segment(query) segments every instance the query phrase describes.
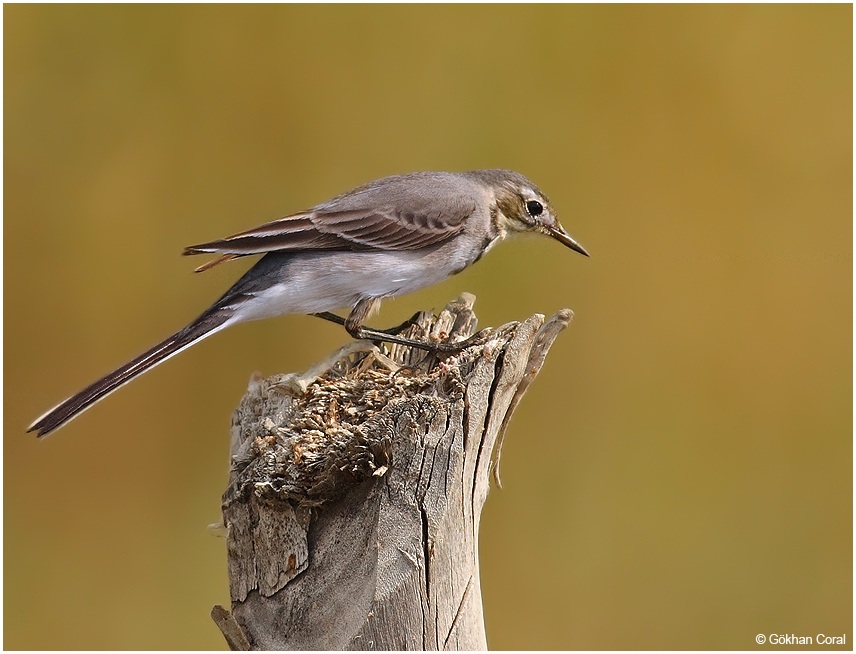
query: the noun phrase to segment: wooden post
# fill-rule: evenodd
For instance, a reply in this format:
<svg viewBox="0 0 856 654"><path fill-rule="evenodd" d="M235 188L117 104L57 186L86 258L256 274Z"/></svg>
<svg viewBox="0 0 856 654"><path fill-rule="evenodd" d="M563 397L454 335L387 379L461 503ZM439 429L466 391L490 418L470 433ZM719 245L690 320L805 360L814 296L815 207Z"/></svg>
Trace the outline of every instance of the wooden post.
<svg viewBox="0 0 856 654"><path fill-rule="evenodd" d="M478 561L479 517L488 492L491 467L497 479L502 434L515 407L541 367L552 342L573 316L567 309L545 322L542 314L483 333L483 341L453 356L440 356L395 345L386 357L373 345L357 341L305 376L288 375L254 379L233 418L231 480L223 498L223 518L228 531L228 558L232 613L216 606L212 614L232 649L486 650ZM474 296L465 294L437 316L422 313L404 335L418 339L459 340L475 331Z"/></svg>

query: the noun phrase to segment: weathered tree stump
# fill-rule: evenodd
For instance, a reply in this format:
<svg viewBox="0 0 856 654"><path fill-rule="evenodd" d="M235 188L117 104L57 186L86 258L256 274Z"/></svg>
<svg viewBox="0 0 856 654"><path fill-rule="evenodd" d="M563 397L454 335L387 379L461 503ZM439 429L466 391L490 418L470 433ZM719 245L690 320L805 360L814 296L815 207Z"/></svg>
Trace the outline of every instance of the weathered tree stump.
<svg viewBox="0 0 856 654"><path fill-rule="evenodd" d="M567 309L545 322L542 314L483 333L482 341L451 357L394 345L386 356L369 343L355 342L305 376L288 375L254 379L233 417L230 484L223 498L223 518L228 530L228 558L232 614L217 606L212 614L232 649L486 650L478 561L478 529L492 466L497 479L502 436L512 412L541 367L552 342L573 316ZM473 295L464 295L437 316L422 313L404 335L421 340L459 340L474 333Z"/></svg>

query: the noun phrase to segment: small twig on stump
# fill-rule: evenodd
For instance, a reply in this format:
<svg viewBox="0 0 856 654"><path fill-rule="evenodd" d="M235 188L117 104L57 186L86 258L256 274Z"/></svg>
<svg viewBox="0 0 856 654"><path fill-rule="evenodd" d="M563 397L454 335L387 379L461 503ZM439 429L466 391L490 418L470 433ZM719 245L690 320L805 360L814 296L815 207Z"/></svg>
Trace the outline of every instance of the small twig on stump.
<svg viewBox="0 0 856 654"><path fill-rule="evenodd" d="M546 322L542 314L486 332L483 342L450 357L393 345L386 356L366 342L349 345L327 364L314 368L308 376L288 375L254 379L233 417L230 484L223 498L223 518L228 530L228 556L232 612L217 611L215 619L233 649L290 649L473 650L486 648L478 565L478 530L481 511L488 492L492 453L498 467L501 439L513 410L541 367L552 342L573 316L565 309ZM425 313L403 335L422 340L461 340L475 332L474 297L466 293L437 316Z"/></svg>

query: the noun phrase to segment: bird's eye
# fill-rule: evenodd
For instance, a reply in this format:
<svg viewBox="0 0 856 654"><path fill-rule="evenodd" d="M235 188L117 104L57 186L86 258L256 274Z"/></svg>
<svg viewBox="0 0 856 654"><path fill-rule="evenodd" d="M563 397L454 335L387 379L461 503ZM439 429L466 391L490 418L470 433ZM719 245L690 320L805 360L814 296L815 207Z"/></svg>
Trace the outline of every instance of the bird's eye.
<svg viewBox="0 0 856 654"><path fill-rule="evenodd" d="M543 205L539 202L535 200L530 200L525 203L526 209L530 216L539 216L543 211Z"/></svg>

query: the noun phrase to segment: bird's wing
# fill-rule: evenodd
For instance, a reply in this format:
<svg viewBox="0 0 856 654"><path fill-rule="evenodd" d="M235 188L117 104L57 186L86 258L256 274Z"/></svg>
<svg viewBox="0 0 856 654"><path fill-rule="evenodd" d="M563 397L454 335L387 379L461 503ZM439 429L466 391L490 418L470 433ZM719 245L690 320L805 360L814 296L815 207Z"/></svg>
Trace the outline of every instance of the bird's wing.
<svg viewBox="0 0 856 654"><path fill-rule="evenodd" d="M464 227L465 219L476 209L472 207L461 207L452 212L435 209L405 211L393 208L382 210L350 209L319 212L313 215L313 222L319 233L330 235L345 239L351 244L372 249L391 250L413 250L440 243L460 233Z"/></svg>
<svg viewBox="0 0 856 654"><path fill-rule="evenodd" d="M225 256L199 268L205 269L219 262L242 256L265 253L278 250L309 250L347 248L347 241L332 234L325 234L318 231L311 218L312 213L301 213L275 220L252 229L217 240L187 247L183 251L184 255L207 253L220 253Z"/></svg>
<svg viewBox="0 0 856 654"><path fill-rule="evenodd" d="M225 261L243 256L278 251L359 250L411 250L438 244L460 233L464 228L466 219L475 209L474 203L462 201L450 203L445 210L428 205L425 209L403 211L396 208L345 208L333 203L321 206L309 211L275 220L253 229L218 240L185 248L183 254L219 253L223 256L200 267L198 271L205 270Z"/></svg>

